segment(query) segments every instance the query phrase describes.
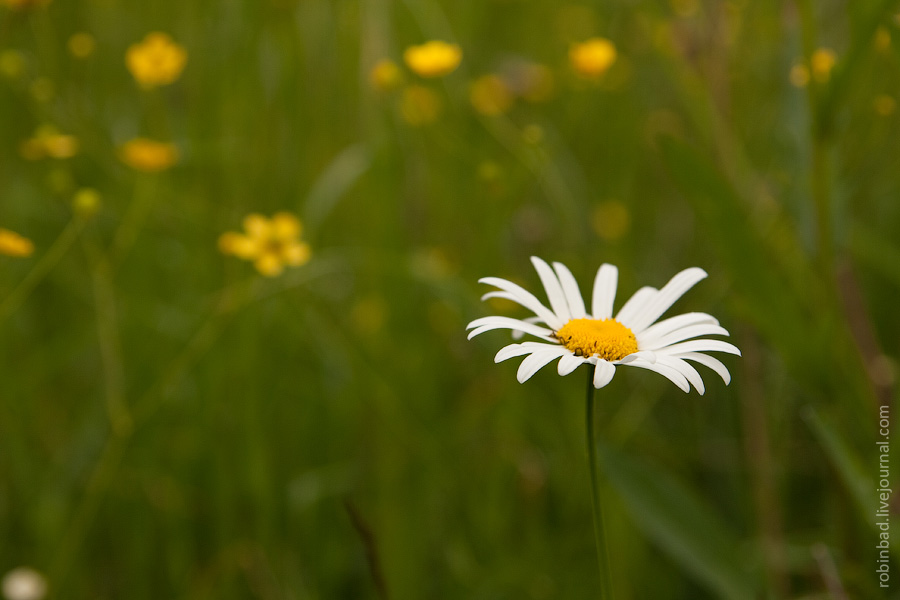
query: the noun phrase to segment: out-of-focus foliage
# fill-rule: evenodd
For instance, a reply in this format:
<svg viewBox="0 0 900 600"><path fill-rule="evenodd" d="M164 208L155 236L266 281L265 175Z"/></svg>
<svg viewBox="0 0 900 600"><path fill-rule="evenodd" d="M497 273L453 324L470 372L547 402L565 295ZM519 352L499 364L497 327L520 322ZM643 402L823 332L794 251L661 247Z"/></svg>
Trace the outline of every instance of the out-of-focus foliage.
<svg viewBox="0 0 900 600"><path fill-rule="evenodd" d="M599 394L608 536L620 598L772 598L877 597L878 408L894 399L900 325L895 309L900 279L900 111L900 3L885 0L768 2L684 0L579 4L545 1L305 0L154 2L5 0L0 8L0 573L28 573L58 598L470 598L594 598L597 580L579 377L559 378L550 366L520 387L512 364L492 364L502 331L466 342L464 324L486 314L522 315L512 303L480 304L477 278L495 274L537 289L529 255L566 262L585 288L602 261L619 265L621 297L694 264L711 275L674 308L710 312L728 329L745 356L725 359L734 376L729 388L712 379L705 396L683 394L655 374L626 370Z"/></svg>

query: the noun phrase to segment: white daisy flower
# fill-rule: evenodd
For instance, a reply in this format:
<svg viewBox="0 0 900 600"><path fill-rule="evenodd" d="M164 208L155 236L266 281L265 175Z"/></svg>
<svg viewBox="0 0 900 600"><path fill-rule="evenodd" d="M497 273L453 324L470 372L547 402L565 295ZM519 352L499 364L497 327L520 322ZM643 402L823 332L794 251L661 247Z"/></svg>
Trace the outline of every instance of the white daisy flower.
<svg viewBox="0 0 900 600"><path fill-rule="evenodd" d="M512 282L494 277L486 277L478 281L499 288L484 295L481 299L502 298L518 303L536 315L522 320L499 316L490 316L474 320L467 326L469 338L494 329L511 329L515 338L527 334L542 340L511 344L501 349L494 358L496 363L518 356L525 356L517 372L518 382L524 382L545 365L559 358L558 373L565 376L584 363L594 365L593 384L598 389L608 384L614 376L617 364L639 367L662 374L686 393L692 385L701 395L706 390L699 372L689 362L698 363L715 371L726 384L730 383L730 375L724 363L704 352L721 352L740 355L740 350L730 343L715 339L695 339L707 335L730 335L711 315L696 312L686 313L656 322L682 295L708 274L701 268L692 267L678 273L660 290L648 286L640 289L613 315L618 273L616 266L603 263L594 280L592 301L589 314L576 281L568 268L556 261L552 267L540 258L531 257L551 303L549 309L534 295Z"/></svg>

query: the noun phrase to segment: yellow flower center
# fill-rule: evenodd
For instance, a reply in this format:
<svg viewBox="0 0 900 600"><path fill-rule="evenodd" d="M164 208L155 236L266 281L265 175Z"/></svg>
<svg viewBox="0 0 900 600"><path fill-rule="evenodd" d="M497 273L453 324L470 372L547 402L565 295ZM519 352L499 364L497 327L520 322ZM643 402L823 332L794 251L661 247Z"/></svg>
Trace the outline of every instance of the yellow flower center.
<svg viewBox="0 0 900 600"><path fill-rule="evenodd" d="M605 360L610 361L619 360L639 350L635 335L631 330L614 319L594 319L582 318L569 321L554 334L561 344L578 356L590 357L596 355Z"/></svg>

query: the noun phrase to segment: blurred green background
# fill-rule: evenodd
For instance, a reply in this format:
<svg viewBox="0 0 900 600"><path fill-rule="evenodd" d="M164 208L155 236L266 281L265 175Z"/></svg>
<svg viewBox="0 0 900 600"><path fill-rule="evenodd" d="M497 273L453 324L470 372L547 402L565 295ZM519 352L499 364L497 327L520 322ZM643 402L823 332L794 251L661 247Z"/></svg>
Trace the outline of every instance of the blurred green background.
<svg viewBox="0 0 900 600"><path fill-rule="evenodd" d="M62 1L36 5L4 0L0 13L0 225L34 242L30 257L0 256L0 573L25 564L43 574L51 597L109 599L594 598L598 589L583 422L583 373L560 379L551 366L519 386L514 363L492 364L505 331L465 341L465 323L487 314L525 315L511 303L480 304L479 276L507 277L542 295L529 255L566 262L586 292L602 261L620 267L618 306L641 285L660 286L683 267L702 266L711 275L672 309L715 314L745 356L724 358L735 378L729 388L706 370L707 393L686 395L656 374L625 368L598 396L610 552L619 598L876 598L877 413L894 398L900 335L900 202L900 26L898 2L878 0L777 2L670 0L569 4L550 1L304 0L156 2ZM246 214L297 214L313 258L272 278L216 248L221 233L239 230ZM172 84L144 90L125 66L125 52L151 31L165 32L188 53L185 69ZM460 67L444 77L422 79L403 64L403 49L433 39L452 41L463 50ZM121 145L138 136L175 144L178 163L156 173L137 171L121 161ZM600 77L584 78L568 63L570 46L598 35L614 42L618 58ZM73 157L29 157L27 141L48 125L78 141ZM499 77L486 102L472 102L472 82L489 73ZM373 81L372 69L383 58L397 63L394 79ZM73 34L86 32L96 45L85 53L69 48ZM100 205L84 204L84 187L97 191ZM892 588L900 587L900 564L894 552Z"/></svg>

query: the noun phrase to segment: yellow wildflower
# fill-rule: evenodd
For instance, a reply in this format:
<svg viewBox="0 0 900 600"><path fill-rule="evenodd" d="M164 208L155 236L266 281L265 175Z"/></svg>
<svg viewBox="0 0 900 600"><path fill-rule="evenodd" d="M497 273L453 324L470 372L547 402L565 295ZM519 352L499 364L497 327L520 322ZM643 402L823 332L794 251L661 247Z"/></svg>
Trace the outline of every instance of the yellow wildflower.
<svg viewBox="0 0 900 600"><path fill-rule="evenodd" d="M92 188L82 188L77 190L72 200L72 206L75 213L84 218L88 218L92 216L99 210L101 199L99 192Z"/></svg>
<svg viewBox="0 0 900 600"><path fill-rule="evenodd" d="M158 172L168 169L178 161L178 151L174 144L139 137L131 140L120 147L119 152L120 160L135 170L146 172Z"/></svg>
<svg viewBox="0 0 900 600"><path fill-rule="evenodd" d="M410 69L420 76L425 77L438 77L446 75L454 71L458 66L462 57L462 51L458 45L436 40L432 40L421 45L408 47L404 53L404 61Z"/></svg>
<svg viewBox="0 0 900 600"><path fill-rule="evenodd" d="M12 231L6 229L0 228L0 254L16 257L25 257L29 256L33 253L34 249L33 243L28 239Z"/></svg>
<svg viewBox="0 0 900 600"><path fill-rule="evenodd" d="M811 70L813 78L820 83L826 82L830 77L831 72L837 61L836 54L832 50L825 48L819 48L814 52L810 58Z"/></svg>
<svg viewBox="0 0 900 600"><path fill-rule="evenodd" d="M497 75L489 74L478 78L470 85L470 100L476 111L485 116L495 116L506 112L512 106L514 99L513 93L503 79Z"/></svg>
<svg viewBox="0 0 900 600"><path fill-rule="evenodd" d="M258 272L265 276L272 277L279 275L285 266L298 267L309 261L311 254L310 246L299 239L303 228L300 222L292 213L278 212L270 219L255 213L248 215L243 222L244 233L230 232L223 233L218 239L218 247L223 254L236 256L244 260L252 260Z"/></svg>
<svg viewBox="0 0 900 600"><path fill-rule="evenodd" d="M554 92L555 85L553 72L547 66L536 63L525 63L522 67L517 80L514 80L513 88L524 99L529 102L543 102L551 98Z"/></svg>
<svg viewBox="0 0 900 600"><path fill-rule="evenodd" d="M180 75L187 60L187 54L184 48L173 41L169 35L159 32L153 32L146 35L143 41L129 47L126 54L126 65L138 83L145 88L150 88L173 83Z"/></svg>
<svg viewBox="0 0 900 600"><path fill-rule="evenodd" d="M403 117L410 125L419 126L434 122L440 114L443 107L439 96L429 88L418 85L409 85L403 91L400 102L400 110Z"/></svg>
<svg viewBox="0 0 900 600"><path fill-rule="evenodd" d="M25 60L21 53L15 50L5 50L0 53L0 74L9 79L18 79L24 73L25 67Z"/></svg>
<svg viewBox="0 0 900 600"><path fill-rule="evenodd" d="M93 36L85 32L80 32L72 35L69 39L67 44L69 52L75 57L81 59L89 57L94 51L96 47L96 42Z"/></svg>
<svg viewBox="0 0 900 600"><path fill-rule="evenodd" d="M575 71L583 77L596 79L603 75L616 60L617 54L614 44L608 39L596 37L581 43L573 44L569 51L569 59Z"/></svg>
<svg viewBox="0 0 900 600"><path fill-rule="evenodd" d="M44 77L39 77L34 80L29 87L30 94L38 103L47 103L51 101L55 95L55 86L52 80Z"/></svg>
<svg viewBox="0 0 900 600"><path fill-rule="evenodd" d="M373 67L370 73L370 80L372 85L376 90L383 91L389 91L395 89L402 83L403 77L402 72L395 62L389 59L382 59Z"/></svg>
<svg viewBox="0 0 900 600"><path fill-rule="evenodd" d="M1 3L14 10L20 10L45 6L49 4L51 0L0 0Z"/></svg>
<svg viewBox="0 0 900 600"><path fill-rule="evenodd" d="M891 35L888 29L882 26L877 28L875 36L875 45L878 50L884 52L889 51L891 44Z"/></svg>
<svg viewBox="0 0 900 600"><path fill-rule="evenodd" d="M47 157L61 159L69 158L77 154L79 147L78 139L73 136L62 134L52 125L42 125L35 133L33 137L23 142L20 146L20 154L28 160L37 160Z"/></svg>

